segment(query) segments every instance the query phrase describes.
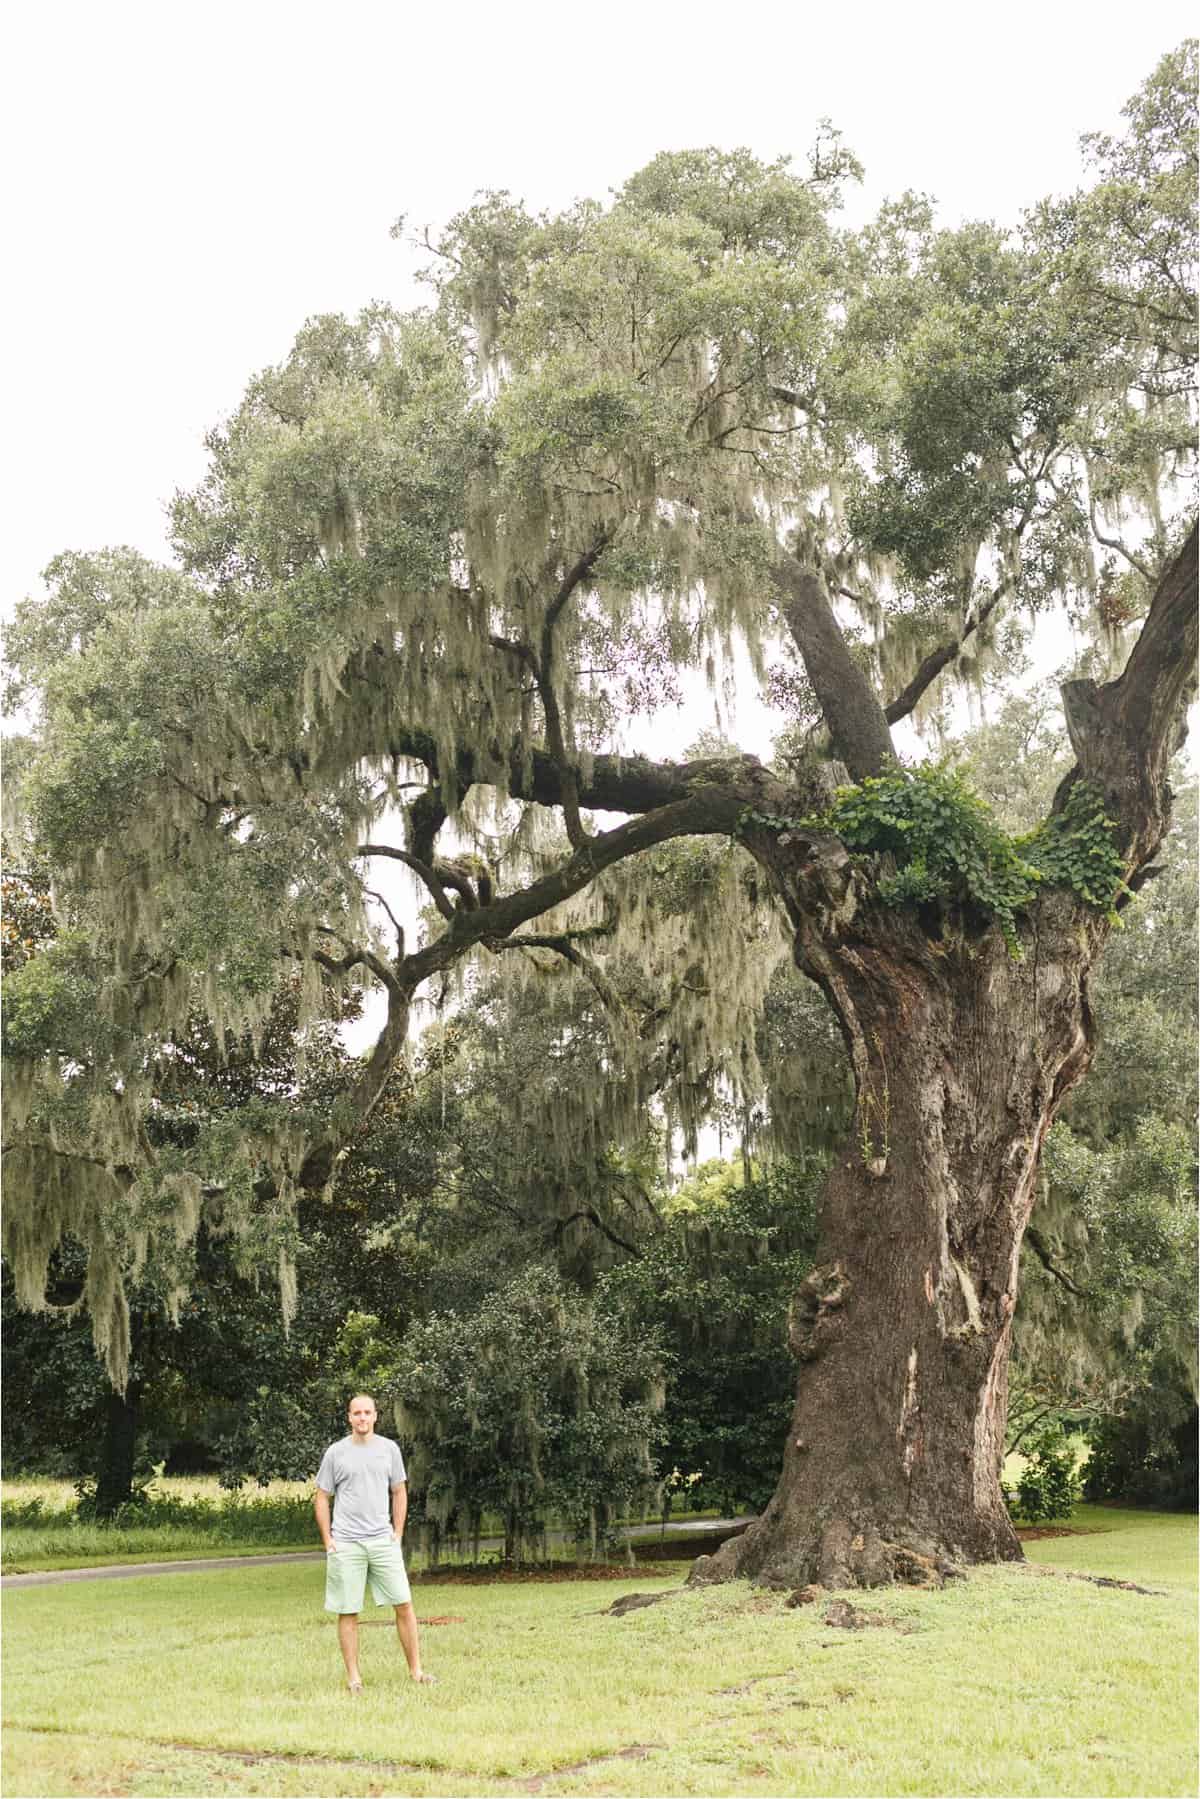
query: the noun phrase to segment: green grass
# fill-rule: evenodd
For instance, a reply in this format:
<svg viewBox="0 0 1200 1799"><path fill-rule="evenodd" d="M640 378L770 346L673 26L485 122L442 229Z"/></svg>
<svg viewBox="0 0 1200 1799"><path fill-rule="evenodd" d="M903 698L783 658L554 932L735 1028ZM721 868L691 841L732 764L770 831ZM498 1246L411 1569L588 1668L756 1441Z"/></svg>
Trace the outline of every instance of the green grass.
<svg viewBox="0 0 1200 1799"><path fill-rule="evenodd" d="M908 1627L844 1632L824 1624L821 1606L787 1611L780 1597L739 1586L689 1591L618 1620L598 1613L621 1592L678 1586L680 1569L657 1581L418 1587L418 1613L462 1620L426 1630L426 1660L441 1684L421 1691L407 1684L391 1627L363 1629L367 1697L354 1703L343 1694L333 1624L322 1614L319 1570L304 1565L12 1591L5 1596L6 1794L383 1794L515 1793L539 1776L544 1794L1186 1794L1195 1791L1195 1519L1088 1507L1079 1520L1097 1533L1030 1544L1031 1567L986 1569L938 1594L896 1590L856 1596L857 1605ZM1151 1596L1038 1574L1039 1564L1109 1575L1163 1590Z"/></svg>

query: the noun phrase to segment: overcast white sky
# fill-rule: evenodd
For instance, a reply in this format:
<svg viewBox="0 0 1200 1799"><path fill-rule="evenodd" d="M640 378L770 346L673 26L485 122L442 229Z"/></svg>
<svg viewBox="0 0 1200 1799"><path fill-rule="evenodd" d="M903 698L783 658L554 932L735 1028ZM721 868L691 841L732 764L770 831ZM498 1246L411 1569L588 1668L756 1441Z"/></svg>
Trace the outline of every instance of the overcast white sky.
<svg viewBox="0 0 1200 1799"><path fill-rule="evenodd" d="M712 6L696 0L605 0L593 6L510 0L509 4L280 0L43 0L8 10L2 131L8 181L5 420L7 513L0 552L0 606L7 612L55 552L125 542L164 555L163 501L202 473L202 433L235 404L248 373L285 355L295 330L310 313L411 296L413 253L387 235L394 217L438 224L484 186L508 187L536 208L607 191L660 150L710 142L802 157L820 115L830 115L868 168L862 211L907 186L935 194L948 223L965 215L1010 219L1046 192L1075 184L1081 131L1115 126L1121 105L1161 55L1193 27L1193 9L1181 0L1148 0L1110 12L1071 0L1012 0L992 7L932 0L816 7L755 0Z"/></svg>

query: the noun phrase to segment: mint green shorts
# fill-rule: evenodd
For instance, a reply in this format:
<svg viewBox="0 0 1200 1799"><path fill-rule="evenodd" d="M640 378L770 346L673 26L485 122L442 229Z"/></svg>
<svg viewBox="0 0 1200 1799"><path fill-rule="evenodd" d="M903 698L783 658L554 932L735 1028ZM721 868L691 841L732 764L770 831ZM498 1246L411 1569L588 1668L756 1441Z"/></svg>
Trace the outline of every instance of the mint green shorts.
<svg viewBox="0 0 1200 1799"><path fill-rule="evenodd" d="M389 1533L371 1539L339 1543L337 1549L326 1556L325 1610L344 1615L362 1611L368 1577L375 1605L396 1605L410 1603L411 1595L401 1544Z"/></svg>

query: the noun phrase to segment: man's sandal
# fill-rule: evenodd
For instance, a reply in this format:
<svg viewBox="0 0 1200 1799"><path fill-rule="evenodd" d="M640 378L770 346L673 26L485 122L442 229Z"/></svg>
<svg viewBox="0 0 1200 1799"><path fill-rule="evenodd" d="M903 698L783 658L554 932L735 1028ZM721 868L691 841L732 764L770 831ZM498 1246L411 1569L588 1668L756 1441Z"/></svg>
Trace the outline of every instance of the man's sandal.
<svg viewBox="0 0 1200 1799"><path fill-rule="evenodd" d="M361 1697L364 1691L364 1687L362 1679L348 1682L348 1692L351 1697Z"/></svg>
<svg viewBox="0 0 1200 1799"><path fill-rule="evenodd" d="M424 1671L418 1674L410 1676L413 1682L417 1684L437 1684L437 1677L432 1674Z"/></svg>

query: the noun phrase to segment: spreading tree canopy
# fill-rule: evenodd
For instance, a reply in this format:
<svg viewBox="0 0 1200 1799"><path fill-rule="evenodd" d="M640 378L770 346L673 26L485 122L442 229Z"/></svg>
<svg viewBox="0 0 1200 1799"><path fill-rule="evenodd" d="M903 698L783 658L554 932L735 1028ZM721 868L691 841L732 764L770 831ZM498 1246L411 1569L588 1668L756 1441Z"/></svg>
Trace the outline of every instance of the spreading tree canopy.
<svg viewBox="0 0 1200 1799"><path fill-rule="evenodd" d="M119 1379L125 1356L124 1272L158 1235L192 1233L206 1205L283 1256L297 1189L323 1189L405 1051L413 1002L483 958L560 961L609 1008L612 1066L628 1068L631 1091L674 1089L682 1118L714 1075L751 1094L763 1081L758 1020L774 961L790 953L832 1006L853 1068L857 1110L822 1198L820 1259L791 1308L799 1388L780 1487L759 1524L706 1572L873 1582L930 1561L1018 1554L997 1484L1017 1261L1046 1129L1092 1053L1087 977L1126 894L1146 876L1170 817L1166 772L1194 675L1196 531L1188 531L1194 400L1195 45L1167 56L1128 107L1124 135L1089 140L1090 184L1006 229L985 222L939 230L925 200L905 194L857 233L838 227L838 196L858 165L827 128L804 169L712 149L659 155L610 200L537 216L505 194L485 194L430 243L430 306L313 319L210 437L208 476L173 506L176 564L158 568L127 549L58 557L11 633L14 694L38 707L18 803L53 866L60 935L11 979L7 1024L13 1121L6 1245L24 1303L41 1304L48 1259L64 1233L86 1245L96 1335ZM1117 655L1063 689L1075 763L1035 832L1009 839L958 779L899 760L891 727L935 705L945 680L1010 664L1039 616L1063 605ZM350 1094L331 1117L310 1115L287 1092L178 1146L157 1146L146 1126L157 1063L198 1004L220 1032L254 1031L296 970L314 1017L328 977L378 986L387 1014ZM631 725L695 670L715 680L736 646L795 711L786 754L771 766L727 750L669 761L629 753ZM384 861L410 869L429 902L416 934L372 897ZM675 839L715 839L676 894L646 878L647 854ZM557 1134L572 1140L590 1102L564 1081ZM634 958L641 990L613 977Z"/></svg>

